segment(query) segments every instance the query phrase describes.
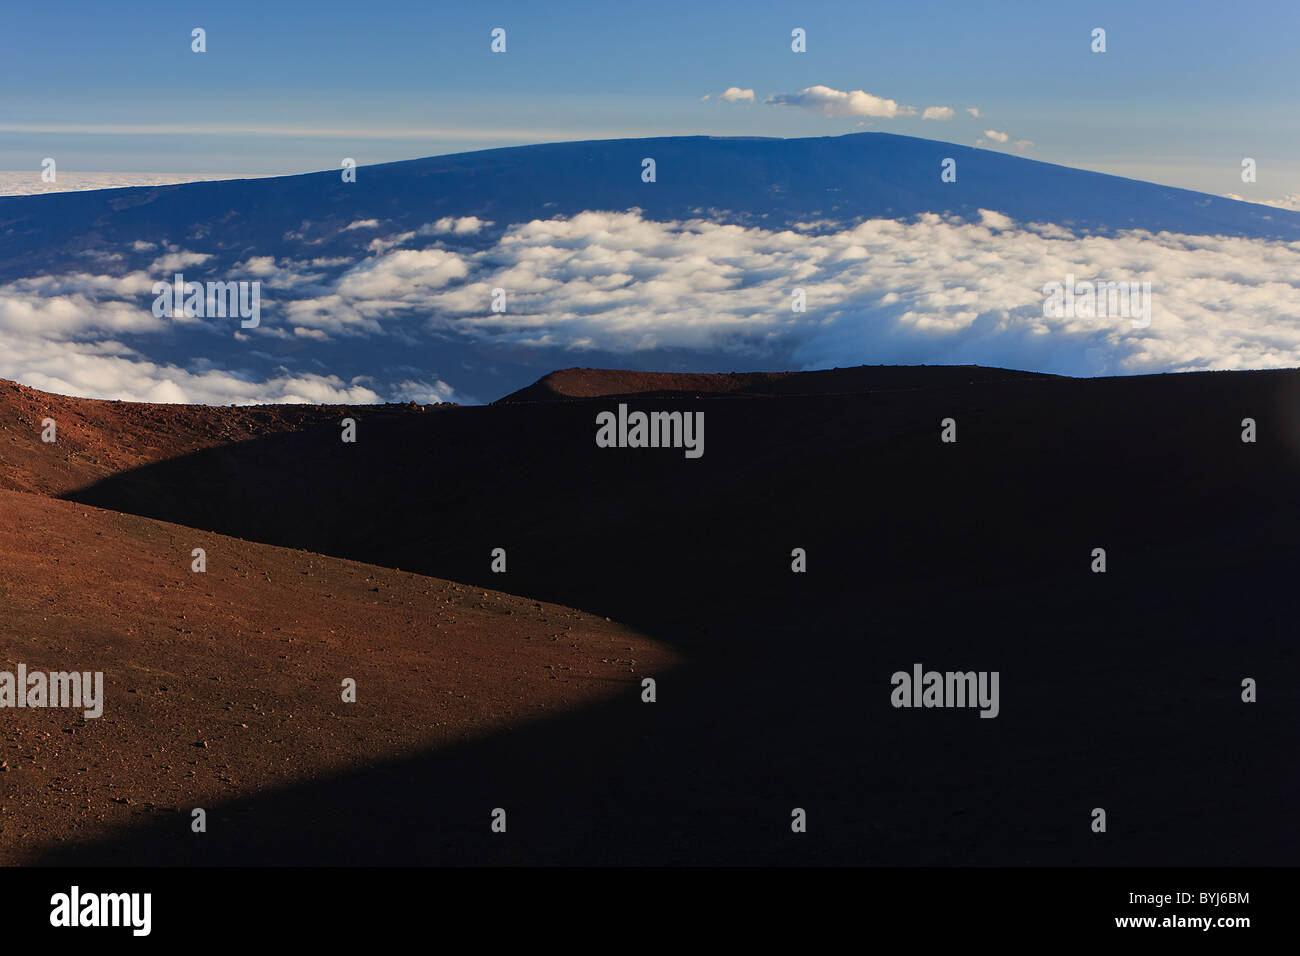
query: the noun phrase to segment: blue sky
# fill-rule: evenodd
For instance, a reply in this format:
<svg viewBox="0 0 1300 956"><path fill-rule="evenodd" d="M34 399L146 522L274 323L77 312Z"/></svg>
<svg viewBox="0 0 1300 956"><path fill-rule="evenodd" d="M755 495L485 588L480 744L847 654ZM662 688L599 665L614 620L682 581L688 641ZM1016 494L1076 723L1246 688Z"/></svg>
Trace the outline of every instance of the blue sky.
<svg viewBox="0 0 1300 956"><path fill-rule="evenodd" d="M17 4L8 9L0 48L0 168L38 170L43 156L55 156L61 170L279 174L337 167L343 155L365 164L478 148L559 140L678 134L807 136L875 129L1019 152L1032 158L1264 201L1300 194L1300 128L1294 96L1300 85L1300 4L1279 0L1246 6L1189 0L1144 2L842 3L556 3L276 3L72 2L58 5ZM942 123L913 116L835 116L765 101L818 86L893 100L902 108L952 107L955 117ZM1258 183L1240 183L1240 162L1245 155L1258 159ZM718 95L731 86L754 91L754 102L722 102ZM1093 27L1106 28L1108 52L1094 55L1088 48ZM507 53L488 50L492 27L507 30ZM190 30L207 30L207 53L190 52ZM790 52L790 30L807 30L807 53ZM989 128L1008 137L1005 145L984 139Z"/></svg>

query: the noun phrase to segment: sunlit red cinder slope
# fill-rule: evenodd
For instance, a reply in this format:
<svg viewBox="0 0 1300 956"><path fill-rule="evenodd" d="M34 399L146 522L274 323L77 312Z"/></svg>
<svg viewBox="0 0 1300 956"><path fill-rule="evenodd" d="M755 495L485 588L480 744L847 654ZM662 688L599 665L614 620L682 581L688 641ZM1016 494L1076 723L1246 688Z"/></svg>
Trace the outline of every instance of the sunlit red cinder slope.
<svg viewBox="0 0 1300 956"><path fill-rule="evenodd" d="M357 407L358 444L339 442L340 409L178 409L68 405L58 449L37 446L47 397L19 391L27 405L0 414L0 451L12 487L62 490L62 501L11 491L0 531L5 654L35 666L103 667L111 683L106 723L38 713L8 743L4 820L7 858L50 863L464 863L1246 865L1294 860L1300 663L1290 636L1300 473L1300 370L1071 379L982 368L884 368L706 378L619 370L563 370L489 407ZM892 707L891 674L915 667L999 672L1002 697L996 720L968 711ZM616 405L704 415L704 453L597 445L595 420ZM204 800L220 828L192 839L186 814ZM358 704L341 704L338 682L359 673ZM1106 840L1091 832L1089 811L1101 805L1110 815ZM208 548L208 574L189 572L191 548ZM509 812L509 835L489 831L492 808ZM508 574L491 572L491 549L508 550ZM808 810L808 832L791 833L792 808ZM639 698L644 676L658 679L654 705ZM1245 677L1260 681L1257 703L1240 699ZM1096 547L1108 551L1106 574L1089 570ZM1242 442L1244 418L1256 421L1257 442ZM792 570L793 549L806 550L806 573ZM940 440L950 417L959 441Z"/></svg>
<svg viewBox="0 0 1300 956"><path fill-rule="evenodd" d="M274 837L279 822L253 814L231 821L230 801L398 757L467 742L619 694L637 700L640 673L671 669L673 652L622 625L571 609L392 569L265 545L44 496L71 490L118 470L231 441L327 421L336 428L340 410L288 407L241 409L138 405L70 399L3 383L0 392L0 510L0 670L103 671L106 703L98 719L70 709L3 709L0 717L0 864L23 863L146 823L173 828L178 859L201 859L202 843L186 848L193 808L208 808L212 841L228 844L230 827ZM41 421L48 416L58 423L58 442L41 443ZM337 818L299 821L324 832L341 825ZM356 703L342 702L343 679L356 680ZM190 570L196 547L206 551L206 573ZM143 864L156 861L121 854L117 862ZM417 415L417 410L391 408L388 415Z"/></svg>

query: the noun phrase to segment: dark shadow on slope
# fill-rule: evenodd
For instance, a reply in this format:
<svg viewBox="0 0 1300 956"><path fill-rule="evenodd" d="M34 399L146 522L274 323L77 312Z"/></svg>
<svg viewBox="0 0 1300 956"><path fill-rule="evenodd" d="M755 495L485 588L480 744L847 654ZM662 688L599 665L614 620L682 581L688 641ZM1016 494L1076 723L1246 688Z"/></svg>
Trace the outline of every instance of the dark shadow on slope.
<svg viewBox="0 0 1300 956"><path fill-rule="evenodd" d="M1300 839L1288 822L1300 789L1290 591L1300 517L1289 496L1300 469L1299 374L1281 371L1096 380L1023 380L858 395L630 400L632 407L704 410L706 455L693 461L672 450L597 450L593 417L609 399L457 409L431 416L359 412L359 443L345 446L334 429L316 429L212 450L119 476L71 497L82 502L245 537L499 588L611 616L678 647L689 665L661 682L659 704L642 705L632 684L621 699L472 743L234 802L213 811L221 838L191 840L185 819L152 822L101 845L58 848L44 862L396 863L475 862L693 862L1282 864L1295 861ZM1001 715L890 707L890 675L919 661L928 669L1000 671ZM489 834L488 812L499 805L511 812L509 835ZM1260 680L1260 703L1240 702L1242 677ZM791 808L809 810L809 833L789 833ZM1108 809L1109 834L1089 832L1091 808ZM509 573L489 573L491 548L508 549ZM956 418L959 443L939 443L939 421ZM1092 548L1107 548L1108 574L1089 573ZM791 548L807 548L808 573L790 573ZM1260 443L1242 444L1240 420L1257 419Z"/></svg>

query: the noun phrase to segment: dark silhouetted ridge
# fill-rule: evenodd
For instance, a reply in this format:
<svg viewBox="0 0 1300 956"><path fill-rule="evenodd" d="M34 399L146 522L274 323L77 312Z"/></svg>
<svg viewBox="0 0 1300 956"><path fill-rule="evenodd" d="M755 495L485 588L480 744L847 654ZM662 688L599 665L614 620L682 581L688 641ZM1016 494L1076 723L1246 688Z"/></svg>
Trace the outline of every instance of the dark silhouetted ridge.
<svg viewBox="0 0 1300 956"><path fill-rule="evenodd" d="M579 368L554 371L531 385L499 400L498 404L638 395L642 397L729 396L828 395L911 388L942 387L1000 381L1060 378L1039 373L978 366L860 366L847 368L794 372L688 373Z"/></svg>

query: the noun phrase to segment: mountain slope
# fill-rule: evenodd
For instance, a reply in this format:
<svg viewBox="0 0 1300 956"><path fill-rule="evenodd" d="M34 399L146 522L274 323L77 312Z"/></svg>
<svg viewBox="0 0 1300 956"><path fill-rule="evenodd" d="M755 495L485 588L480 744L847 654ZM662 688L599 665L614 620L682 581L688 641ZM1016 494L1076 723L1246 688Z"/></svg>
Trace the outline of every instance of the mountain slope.
<svg viewBox="0 0 1300 956"><path fill-rule="evenodd" d="M31 273L35 267L77 261L89 250L123 251L137 240L191 242L199 231L210 234L210 245L227 259L278 250L288 253L307 241L326 256L363 247L370 236L345 233L344 226L359 220L381 218L404 230L445 217L475 216L502 226L531 219L574 215L582 211L639 208L655 219L682 219L719 211L775 229L815 219L904 218L932 211L977 219L979 209L993 209L1020 221L1052 223L1096 231L1124 229L1300 239L1299 213L947 143L880 132L805 139L678 137L560 143L479 151L359 168L356 183L345 183L337 170L286 177L0 199L0 279ZM958 181L940 182L940 161L948 156L958 159ZM641 182L642 159L656 159L657 182ZM304 226L309 227L302 241L287 237Z"/></svg>
<svg viewBox="0 0 1300 956"><path fill-rule="evenodd" d="M295 827L348 833L336 806L289 820L228 810L232 803L412 755L464 746L558 714L619 696L636 701L641 673L669 674L677 660L672 651L619 624L553 605L400 571L268 546L28 494L0 491L0 671L103 671L103 716L86 720L81 710L23 708L0 711L0 866L36 862L51 852L85 863L87 843L113 840L141 825L157 826L171 838L149 855L120 850L93 861L128 865L228 860ZM189 832L194 807L209 810L207 838ZM191 550L206 549L207 572L191 572ZM343 679L356 680L356 703L342 702ZM447 835L474 830L469 818L448 822ZM464 787L488 786L489 775Z"/></svg>
<svg viewBox="0 0 1300 956"><path fill-rule="evenodd" d="M520 828L510 850L531 863L1284 864L1298 851L1289 816L1300 791L1294 760L1300 664L1289 639L1291 551L1300 523L1290 492L1300 474L1300 374L1293 370L1091 379L1014 376L971 383L966 369L943 383L862 391L842 391L843 372L812 375L831 384L824 394L739 394L721 389L574 397L360 419L356 447L325 427L273 433L121 473L71 495L79 503L490 588L610 618L671 649L685 665L659 681L656 705L621 697L470 745L436 749L229 801L226 815L278 821L275 834L239 830L236 844L210 844L211 859L409 863L495 859L482 808L509 804ZM918 664L940 669L999 671L1002 709L994 721L963 710L900 710L890 706L890 675ZM676 449L597 448L594 417L618 400L633 409L703 413L706 452L692 461ZM145 820L126 834L42 857L49 862L177 854L174 833ZM374 803L380 792L384 813L356 816L328 848L298 821ZM1112 832L1102 840L1090 831L1088 812L1105 806ZM595 390L627 388L624 373L590 373ZM817 826L792 837L790 808L805 807ZM509 571L493 574L488 557L497 546L508 552ZM1258 703L1241 702L1244 677L1261 682ZM1241 442L1244 417L1257 421L1259 442ZM956 420L957 443L939 440L946 417ZM1107 550L1107 573L1091 571L1096 547ZM795 547L806 551L806 572L792 570Z"/></svg>
<svg viewBox="0 0 1300 956"><path fill-rule="evenodd" d="M71 493L110 476L206 449L309 428L330 428L337 432L343 418L364 413L369 416L422 414L439 406L336 406L280 405L230 407L102 401L56 395L0 379L0 488L56 496ZM47 419L54 422L53 442L43 441Z"/></svg>
<svg viewBox="0 0 1300 956"><path fill-rule="evenodd" d="M915 388L1045 377L1036 373L981 367L956 367L863 366L851 368L805 372L691 373L660 373L623 370L576 368L559 370L544 376L532 385L499 399L499 403L510 403L637 395L641 397L680 397L707 395L744 396L773 395L824 395L865 392L893 388Z"/></svg>

